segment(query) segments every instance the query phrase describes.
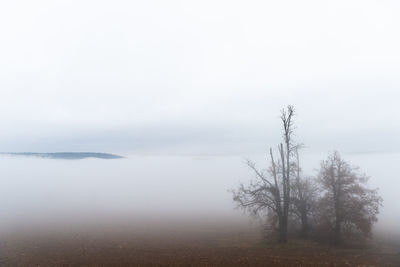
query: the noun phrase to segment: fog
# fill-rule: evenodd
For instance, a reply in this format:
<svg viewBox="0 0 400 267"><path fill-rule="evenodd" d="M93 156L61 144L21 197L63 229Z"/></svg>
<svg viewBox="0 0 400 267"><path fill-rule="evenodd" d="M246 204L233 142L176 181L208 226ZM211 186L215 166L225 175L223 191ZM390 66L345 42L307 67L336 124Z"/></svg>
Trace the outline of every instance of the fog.
<svg viewBox="0 0 400 267"><path fill-rule="evenodd" d="M126 155L126 158L110 160L96 159L68 160L5 156L0 156L0 205L1 217L0 230L3 234L28 229L35 230L52 227L60 230L85 225L92 227L101 225L116 226L122 222L135 224L154 225L159 228L171 226L177 223L214 224L250 223L257 226L256 221L252 221L241 211L235 210L231 195L227 190L238 186L240 182L248 182L253 176L244 163L244 156L212 156L202 155L194 156L182 155L178 156L166 155ZM379 235L390 230L392 237L400 234L397 226L400 224L400 215L398 211L398 195L393 183L400 170L399 162L400 154L391 153L387 154L349 154L343 156L352 163L360 166L362 170L371 176L370 186L380 188L380 193L384 200L384 205L379 216L379 220L375 228ZM308 153L304 153L302 159L305 175L315 175L320 160L327 155ZM245 155L253 159L261 166L265 163L263 154Z"/></svg>
<svg viewBox="0 0 400 267"><path fill-rule="evenodd" d="M240 159L227 157L212 157L146 156L132 156L116 160L85 159L81 160L59 160L17 157L1 157L1 200L2 226L8 228L18 225L23 226L69 222L74 223L85 222L93 218L110 222L119 218L144 219L170 219L174 217L195 217L199 218L231 216L233 207L227 189L236 184L233 177L238 175L237 171L243 171Z"/></svg>
<svg viewBox="0 0 400 267"><path fill-rule="evenodd" d="M338 149L343 152L400 152L400 143L397 137L400 131L400 123L388 114L398 114L400 51L400 37L396 33L400 25L398 1L288 1L183 1L103 1L20 1L1 2L0 15L0 88L0 143L1 151L21 152L26 151L109 151L127 153L156 151L188 153L219 154L229 153L239 155L259 152L261 147L276 144L278 124L276 118L280 109L288 104L294 105L299 113L299 139L311 149L324 153L329 149Z"/></svg>
<svg viewBox="0 0 400 267"><path fill-rule="evenodd" d="M177 222L226 224L234 222L246 224L250 221L248 215L237 209L228 190L248 181L254 176L244 163L247 157L266 167L267 150L281 142L282 132L278 112L289 104L296 108L294 140L305 145L301 153L301 163L306 176L315 176L320 163L332 150L338 150L346 161L359 166L370 177L370 187L378 187L384 203L374 230L376 234L387 234L400 239L400 215L399 208L400 138L399 102L400 96L400 34L399 1L348 0L326 1L311 0L301 1L227 1L127 1L123 0L39 1L20 0L0 2L0 152L71 152L88 151L120 154L126 158L111 160L91 159L69 160L0 156L0 233L19 232L24 229L32 230L101 224L110 225L139 222L143 225L173 225Z"/></svg>

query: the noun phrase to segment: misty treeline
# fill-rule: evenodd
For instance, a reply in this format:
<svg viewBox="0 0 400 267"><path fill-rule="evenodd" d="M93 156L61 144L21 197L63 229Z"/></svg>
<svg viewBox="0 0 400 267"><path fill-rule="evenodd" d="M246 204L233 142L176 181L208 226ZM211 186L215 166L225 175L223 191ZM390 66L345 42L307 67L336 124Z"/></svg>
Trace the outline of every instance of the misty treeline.
<svg viewBox="0 0 400 267"><path fill-rule="evenodd" d="M321 162L317 174L313 176L307 176L302 172L300 154L303 145L295 142L293 137L295 128L294 120L295 116L294 106L290 106L282 110L280 118L283 130L283 139L275 152L271 147L268 157L269 164L267 169L259 169L253 161L247 161L247 165L255 173L255 178L247 184L241 184L237 190L232 190L233 198L239 208L245 209L255 216L265 218L266 224L266 233L270 236L275 236L279 242L286 243L290 236L341 244L345 241L361 241L370 236L373 223L377 221L377 215L383 199L377 193L377 189L369 189L367 185L368 177L360 171L358 167L352 166L342 158L338 152L334 152Z"/></svg>

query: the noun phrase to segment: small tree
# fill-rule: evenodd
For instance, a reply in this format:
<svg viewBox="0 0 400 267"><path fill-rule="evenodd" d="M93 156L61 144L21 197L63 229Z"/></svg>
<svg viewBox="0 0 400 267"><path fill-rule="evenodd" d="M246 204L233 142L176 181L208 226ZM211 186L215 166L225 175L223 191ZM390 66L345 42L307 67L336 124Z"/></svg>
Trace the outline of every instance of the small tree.
<svg viewBox="0 0 400 267"><path fill-rule="evenodd" d="M383 199L377 195L377 189L368 189L366 185L368 177L358 172L359 167L352 167L340 157L339 152L334 152L328 159L321 162L318 178L323 194L320 201L320 206L322 218L329 223L333 236L333 240L337 245L343 241L343 231L353 232L357 230L365 236L369 236L373 223L377 221L377 215Z"/></svg>
<svg viewBox="0 0 400 267"><path fill-rule="evenodd" d="M246 186L241 184L237 191L232 191L234 201L238 202L238 207L248 210L255 214L265 211L268 213L270 218L277 218L279 233L279 242L283 243L287 242L288 217L289 217L291 179L293 168L292 162L295 148L292 142L294 109L293 106L288 106L287 110L283 109L280 116L283 126L283 142L278 147L280 159L275 160L271 148L269 152L270 160L270 168L266 171L262 171L258 170L253 162L249 161L246 164L255 172L256 179L252 181Z"/></svg>

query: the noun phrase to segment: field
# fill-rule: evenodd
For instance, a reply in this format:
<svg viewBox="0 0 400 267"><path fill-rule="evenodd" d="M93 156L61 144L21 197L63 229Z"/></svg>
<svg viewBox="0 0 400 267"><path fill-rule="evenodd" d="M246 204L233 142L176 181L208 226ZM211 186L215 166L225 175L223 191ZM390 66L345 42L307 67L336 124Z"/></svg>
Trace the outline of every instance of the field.
<svg viewBox="0 0 400 267"><path fill-rule="evenodd" d="M260 234L256 229L235 226L225 227L186 227L182 225L176 225L172 227L157 228L153 226L106 228L66 231L55 231L51 230L17 234L3 235L0 246L0 266L400 266L400 249L390 246L372 246L366 249L340 249L307 241L293 240L283 246L272 243L267 243L260 238Z"/></svg>

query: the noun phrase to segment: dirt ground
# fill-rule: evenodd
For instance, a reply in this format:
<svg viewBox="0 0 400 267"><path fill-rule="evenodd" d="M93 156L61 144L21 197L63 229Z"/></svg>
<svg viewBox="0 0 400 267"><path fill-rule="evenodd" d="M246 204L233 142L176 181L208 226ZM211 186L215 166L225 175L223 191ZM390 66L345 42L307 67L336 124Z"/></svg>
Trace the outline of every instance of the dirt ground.
<svg viewBox="0 0 400 267"><path fill-rule="evenodd" d="M0 242L0 266L400 266L400 251L392 247L386 247L362 249L340 249L314 243L301 241L292 241L283 246L263 242L258 233L253 231L235 230L188 230L135 231L122 229L118 231L99 231L95 233L91 232L47 233L25 234L4 236Z"/></svg>

